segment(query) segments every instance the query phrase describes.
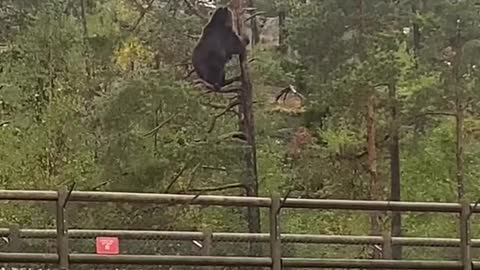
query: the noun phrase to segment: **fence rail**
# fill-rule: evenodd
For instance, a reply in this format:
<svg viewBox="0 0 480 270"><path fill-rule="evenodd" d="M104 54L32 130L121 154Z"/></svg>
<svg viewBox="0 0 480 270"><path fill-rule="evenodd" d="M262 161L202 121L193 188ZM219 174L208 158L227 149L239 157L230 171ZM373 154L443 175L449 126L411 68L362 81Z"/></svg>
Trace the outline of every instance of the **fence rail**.
<svg viewBox="0 0 480 270"><path fill-rule="evenodd" d="M166 240L187 241L201 241L205 239L205 233L197 231L165 231L143 230L100 230L78 229L68 229L68 235L69 239L78 239L93 238L101 236L109 237L110 236L125 239L141 240L154 238ZM316 244L349 245L383 245L386 240L385 237L379 236L336 235L300 234L280 234L281 243ZM430 246L457 247L461 246L460 239L452 238L434 238L412 237L392 237L391 241L393 245L398 245L408 247L426 247ZM243 233L213 232L211 235L211 240L217 242L247 242L266 243L270 242L270 234L266 233ZM15 235L14 239L9 239L10 244L18 240L16 238L37 239L53 239L57 238L56 229L20 229L17 231L7 228L0 228L0 237L8 237ZM480 248L480 239L471 239L471 247Z"/></svg>
<svg viewBox="0 0 480 270"><path fill-rule="evenodd" d="M188 195L144 193L110 192L99 192L73 191L69 196L68 201L77 202L103 202L150 203L168 205L188 204L193 205L225 206L244 207L258 207L269 208L272 204L272 198L260 197L225 196L203 195ZM450 203L391 201L344 200L308 199L287 198L281 202L281 208L323 209L336 210L388 211L417 212L450 213L460 213L462 208L461 203ZM25 201L54 201L58 200L58 193L54 191L0 190L0 200ZM470 204L471 211L475 213L480 213L480 205L474 204Z"/></svg>
<svg viewBox="0 0 480 270"><path fill-rule="evenodd" d="M56 202L56 230L24 229L15 228L7 229L0 229L0 236L22 238L56 238L57 253L0 253L0 263L49 263L58 264L58 269L67 270L70 264L141 264L199 266L244 266L269 267L274 270L285 268L352 268L375 269L480 269L480 262L473 262L470 253L471 247L480 246L480 239L471 239L469 231L469 221L472 214L480 212L480 207L467 202L457 203L400 202L382 201L330 200L296 199L292 198L282 199L276 194L270 198L263 197L259 198L231 196L155 194L150 193L100 192L76 191L69 193L64 187L57 191L0 190L0 200L19 201L49 201ZM97 202L144 203L166 205L195 205L249 207L270 208L270 232L266 234L212 233L193 232L100 230L68 230L65 218L65 209L69 202ZM459 239L447 238L417 238L381 236L343 236L321 235L280 234L278 216L281 208L325 209L334 210L385 211L454 213L460 214L459 225ZM270 257L243 257L209 256L208 249L199 256L137 255L119 255L69 254L68 239L101 236L113 235L133 239L140 239L151 236L160 236L174 240L225 241L261 242L270 243ZM437 245L459 247L460 261L440 261L388 260L388 250L382 260L281 258L282 243L292 243L354 244L379 244L386 248L392 245L414 246Z"/></svg>
<svg viewBox="0 0 480 270"><path fill-rule="evenodd" d="M215 256L173 256L151 255L103 255L81 254L71 254L69 257L71 264L123 264L146 265L163 265L204 266L241 266L270 267L272 264L272 259L268 257L237 257ZM317 259L295 258L283 258L282 263L283 267L296 268L351 268L374 269L463 269L462 263L454 261L437 261L417 260L405 261L383 260L366 260L344 259ZM0 262L11 262L20 263L24 262L41 263L56 263L58 260L58 254L52 254L22 253L16 254L12 253L8 254L0 254ZM475 269L480 266L480 262L473 262Z"/></svg>

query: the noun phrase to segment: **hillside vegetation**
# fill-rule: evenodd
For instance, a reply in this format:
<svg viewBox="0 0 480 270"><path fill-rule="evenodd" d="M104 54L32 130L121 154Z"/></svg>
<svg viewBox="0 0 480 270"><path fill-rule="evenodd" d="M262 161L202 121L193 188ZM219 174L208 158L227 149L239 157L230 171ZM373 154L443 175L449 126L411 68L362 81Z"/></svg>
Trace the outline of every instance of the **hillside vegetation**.
<svg viewBox="0 0 480 270"><path fill-rule="evenodd" d="M408 201L456 202L463 198L474 202L480 199L480 89L479 85L480 7L470 0L366 1L335 0L315 1L285 0L255 0L260 40L248 49L253 87L259 196L270 196L275 192L297 198L388 200L392 198ZM238 131L238 119L234 112L221 113L230 102L228 94L210 93L184 78L190 69L190 57L205 22L198 13L208 14L208 9L191 1L142 0L20 1L9 0L0 2L0 189L54 189L74 183L77 190L233 195L245 196L245 142L229 135ZM86 210L84 205L71 204L69 227L179 230L248 231L244 210L208 208L157 209L154 205L142 207L97 205ZM371 213L359 214L343 211L292 211L282 211L282 232L298 233L366 235L390 229L390 215L371 220ZM406 214L402 220L402 234L407 236L457 237L457 221L452 215ZM6 204L0 208L0 228L16 223L26 228L54 227L54 211L45 205ZM340 257L346 254L338 249L314 249L301 246L284 251L296 256ZM450 250L404 250L404 258L457 258ZM276 96L290 85L304 97L289 94L286 100L275 101ZM240 74L235 58L228 67L228 76ZM368 256L368 251L357 249L346 255L358 258ZM262 211L262 231L268 231L268 216ZM249 22L249 33L255 32Z"/></svg>

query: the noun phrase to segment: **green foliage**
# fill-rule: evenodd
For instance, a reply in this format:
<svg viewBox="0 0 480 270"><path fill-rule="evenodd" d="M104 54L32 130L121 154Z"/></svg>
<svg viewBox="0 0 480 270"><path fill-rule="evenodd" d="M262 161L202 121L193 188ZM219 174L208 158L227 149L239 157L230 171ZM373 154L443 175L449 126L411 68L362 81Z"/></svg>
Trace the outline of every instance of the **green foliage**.
<svg viewBox="0 0 480 270"><path fill-rule="evenodd" d="M206 94L185 81L186 66L204 21L192 14L178 10L185 5L177 1L161 1L161 5L153 5L145 14L135 1L87 1L86 18L82 16L77 1L66 11L66 1L32 1L28 6L12 1L0 7L0 25L9 25L0 31L0 186L6 189L51 189L75 182L77 189L151 192L196 193L202 189L242 183L245 176L244 142L228 138L228 134L238 131L238 119L233 111L212 120L232 101L223 95ZM412 13L412 1L366 1L361 15L356 2L335 0L315 1L282 0L257 2L257 7L272 16L285 11L288 53L257 47L252 52L251 74L254 80L257 153L261 197L277 192L305 198L369 199L370 191L366 155L366 101L373 94L376 98L377 160L379 179L388 188L390 169L388 148L391 124L400 126L402 194L404 200L452 202L456 200L455 120L452 116L460 88L465 102L465 182L468 198L475 201L480 189L476 182L480 174L479 111L478 12L472 1L425 1L425 6ZM123 205L113 210L110 205L97 205L92 214L79 206L72 206L71 225L77 227L102 228L106 227L190 230L245 231L247 227L244 210L188 207L177 210L147 206L134 210L131 205ZM345 234L361 235L370 232L369 217L331 211L302 213L286 210L282 215L282 231L294 233ZM456 237L456 225L453 218L409 215L403 221L405 235ZM50 209L44 206L20 207L6 204L0 211L0 224L5 227L14 222L34 227L53 226ZM304 115L294 117L273 112L270 103L280 90L291 84L306 97ZM342 251L293 247L288 250L289 256L336 257L343 255ZM392 123L390 114L392 102L399 103L399 123ZM244 195L244 188L208 192L212 194ZM420 44L414 42L414 23L421 31ZM229 65L228 74L238 74L237 62ZM388 88L393 85L397 91L396 101L390 98ZM420 254L436 259L446 254ZM367 256L362 252L352 252L357 257ZM457 60L451 50L462 53ZM263 221L268 220L268 214L262 213ZM267 222L263 222L263 230L268 230Z"/></svg>
<svg viewBox="0 0 480 270"><path fill-rule="evenodd" d="M289 70L284 69L284 64L286 61L280 53L268 51L255 51L254 54L256 59L252 67L252 71L258 82L265 85L278 86L282 86L293 83L294 79L294 74Z"/></svg>

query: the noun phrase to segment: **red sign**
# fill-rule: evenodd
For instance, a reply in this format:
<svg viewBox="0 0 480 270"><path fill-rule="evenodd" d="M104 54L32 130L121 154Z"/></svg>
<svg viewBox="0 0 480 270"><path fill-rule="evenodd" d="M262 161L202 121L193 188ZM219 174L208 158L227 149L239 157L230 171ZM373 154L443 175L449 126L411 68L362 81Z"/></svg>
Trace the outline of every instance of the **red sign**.
<svg viewBox="0 0 480 270"><path fill-rule="evenodd" d="M111 255L115 255L119 254L119 239L116 237L97 237L96 240L96 253L99 254Z"/></svg>

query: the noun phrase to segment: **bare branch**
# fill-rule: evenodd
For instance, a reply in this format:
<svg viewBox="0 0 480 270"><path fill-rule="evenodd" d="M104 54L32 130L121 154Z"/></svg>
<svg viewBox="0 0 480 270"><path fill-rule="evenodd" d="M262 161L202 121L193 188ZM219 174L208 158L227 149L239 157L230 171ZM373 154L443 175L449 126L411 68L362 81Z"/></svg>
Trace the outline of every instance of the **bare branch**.
<svg viewBox="0 0 480 270"><path fill-rule="evenodd" d="M169 193L169 192L172 187L183 174L188 167L188 163L181 167L181 169L179 171L172 180L167 187L164 192L165 193Z"/></svg>
<svg viewBox="0 0 480 270"><path fill-rule="evenodd" d="M197 79L193 81L194 85L202 84L209 90L214 92L218 92L213 85L209 83L204 80L199 78L200 79Z"/></svg>
<svg viewBox="0 0 480 270"><path fill-rule="evenodd" d="M218 136L218 138L217 139L221 141L228 139L234 138L238 139L242 142L244 142L246 141L246 137L244 133L240 131L233 131L235 132L231 132Z"/></svg>
<svg viewBox="0 0 480 270"><path fill-rule="evenodd" d="M187 34L183 34L186 36L190 38L198 40L201 36L200 35L196 35L185 33Z"/></svg>
<svg viewBox="0 0 480 270"><path fill-rule="evenodd" d="M202 103L204 102L200 103L205 106L212 107L210 108L217 109L225 109L227 106L223 104L217 103Z"/></svg>
<svg viewBox="0 0 480 270"><path fill-rule="evenodd" d="M246 190L247 188L244 184L240 183L232 183L234 184L229 184L221 186L216 187L212 187L198 188L187 190L190 192L207 192L220 191L237 188L241 188Z"/></svg>
<svg viewBox="0 0 480 270"><path fill-rule="evenodd" d="M167 124L175 117L179 114L177 113L175 114L170 117L153 129L142 136L150 136L154 134L160 129Z"/></svg>
<svg viewBox="0 0 480 270"><path fill-rule="evenodd" d="M64 9L64 14L67 14L68 15L70 11L73 6L74 2L73 0L71 0L67 1L67 2Z"/></svg>
<svg viewBox="0 0 480 270"><path fill-rule="evenodd" d="M225 80L224 85L224 87L231 84L236 81L240 81L241 80L241 76L237 76L235 77L234 77L230 79Z"/></svg>
<svg viewBox="0 0 480 270"><path fill-rule="evenodd" d="M197 79L193 81L194 85L203 84L208 90L207 94L208 93L214 92L216 93L225 94L232 93L236 93L242 90L241 88L236 87L218 90L211 84L202 79Z"/></svg>
<svg viewBox="0 0 480 270"><path fill-rule="evenodd" d="M293 188L290 188L285 195L283 199L284 200L281 200L280 206L277 210L277 214L279 214L279 213L283 207L284 207L287 200L289 196L293 190Z"/></svg>
<svg viewBox="0 0 480 270"><path fill-rule="evenodd" d="M371 86L374 88L383 87L387 87L390 85L387 83L381 83Z"/></svg>
<svg viewBox="0 0 480 270"><path fill-rule="evenodd" d="M430 115L435 116L455 116L455 114L454 113L446 112L427 112L413 116L416 118L418 118L428 116Z"/></svg>
<svg viewBox="0 0 480 270"><path fill-rule="evenodd" d="M136 10L137 9L139 11L141 11L143 8L142 4L137 2L136 0L131 0L128 2L132 3L133 7L134 5Z"/></svg>
<svg viewBox="0 0 480 270"><path fill-rule="evenodd" d="M106 181L96 185L91 188L90 189L90 190L95 191L99 190L102 187L107 185L113 181L111 179L110 181Z"/></svg>
<svg viewBox="0 0 480 270"><path fill-rule="evenodd" d="M192 70L190 70L186 76L183 78L186 79L192 75L195 71L193 68Z"/></svg>
<svg viewBox="0 0 480 270"><path fill-rule="evenodd" d="M257 13L256 13L248 17L244 20L246 22L252 19L253 18L257 17L255 16L266 14L266 12L259 12Z"/></svg>
<svg viewBox="0 0 480 270"><path fill-rule="evenodd" d="M254 7L246 7L242 9L240 13L241 14L243 15L244 14L251 11L255 11L258 9Z"/></svg>
<svg viewBox="0 0 480 270"><path fill-rule="evenodd" d="M197 16L202 19L206 21L208 21L208 18L204 15L188 0L184 0L184 2L191 11Z"/></svg>
<svg viewBox="0 0 480 270"><path fill-rule="evenodd" d="M88 32L86 16L86 5L85 0L80 0L81 6L81 15L83 28L84 34L84 38L87 38L88 36Z"/></svg>
<svg viewBox="0 0 480 270"><path fill-rule="evenodd" d="M242 88L236 87L231 87L233 88L228 88L223 90L217 93L229 94L227 93L239 93L237 92L242 91Z"/></svg>
<svg viewBox="0 0 480 270"><path fill-rule="evenodd" d="M142 8L140 12L140 16L139 17L136 21L134 25L131 29L132 32L136 31L137 28L141 21L149 10L150 10L153 5L153 4L155 0L151 0L147 6L146 8Z"/></svg>
<svg viewBox="0 0 480 270"><path fill-rule="evenodd" d="M184 191L189 189L191 186L194 179L195 174L199 167L200 167L201 163L197 163L193 168L190 173L188 184L187 185L185 190L184 188Z"/></svg>
<svg viewBox="0 0 480 270"><path fill-rule="evenodd" d="M289 94L291 93L300 98L302 101L306 99L306 98L295 89L293 85L289 85L289 86L280 91L280 92L276 97L275 102L279 102L278 101L283 95L283 101L284 103L288 95Z"/></svg>
<svg viewBox="0 0 480 270"><path fill-rule="evenodd" d="M224 167L217 167L205 165L204 166L203 164L202 169L215 170L226 172L226 168Z"/></svg>
<svg viewBox="0 0 480 270"><path fill-rule="evenodd" d="M215 127L216 120L220 117L231 111L232 111L233 107L237 106L241 103L237 100L234 101L225 107L224 111L223 111L215 116L214 115L214 119L213 119L210 127L208 131L208 133L211 133Z"/></svg>

